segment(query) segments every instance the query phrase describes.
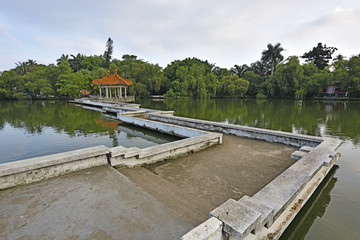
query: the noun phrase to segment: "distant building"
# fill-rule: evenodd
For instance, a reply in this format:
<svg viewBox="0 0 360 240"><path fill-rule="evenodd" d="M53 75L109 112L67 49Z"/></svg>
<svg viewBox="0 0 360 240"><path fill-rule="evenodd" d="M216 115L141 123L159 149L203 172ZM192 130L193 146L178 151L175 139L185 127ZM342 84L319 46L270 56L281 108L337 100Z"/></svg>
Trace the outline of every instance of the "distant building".
<svg viewBox="0 0 360 240"><path fill-rule="evenodd" d="M131 84L132 86L132 81L127 79L122 78L122 77L117 74L117 69L115 69L115 74L111 76L109 70L108 73L104 78L94 80L93 79L92 86L96 85L99 89L99 98L103 98L102 94L102 90L104 90L105 91L104 96L105 99L108 99L116 101L125 102L131 102L135 100L134 96L127 96L127 89Z"/></svg>

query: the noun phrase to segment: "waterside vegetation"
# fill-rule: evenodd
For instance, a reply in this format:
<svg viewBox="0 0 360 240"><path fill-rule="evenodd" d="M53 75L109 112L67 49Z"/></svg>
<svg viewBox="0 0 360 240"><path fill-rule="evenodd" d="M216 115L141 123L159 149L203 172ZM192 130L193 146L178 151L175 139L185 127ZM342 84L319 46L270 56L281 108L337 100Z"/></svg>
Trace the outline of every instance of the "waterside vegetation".
<svg viewBox="0 0 360 240"><path fill-rule="evenodd" d="M87 56L79 53L75 55L62 54L55 64L44 65L30 59L25 62L18 62L14 68L3 72L0 76L0 99L24 99L49 98L73 98L81 96L82 89L94 94L98 93L96 87L91 86L92 80L104 77L109 69L112 75L117 68L119 75L134 82L129 91L129 95L134 95L138 98L146 98L152 95L163 95L168 98L194 98L199 99L225 97L243 97L247 96L261 98L295 98L300 99L317 97L326 87L331 86L351 97L360 97L360 55L355 55L347 59L340 54L333 58L336 48L327 46L320 43L315 47L301 56L291 56L285 59L282 53L284 49L279 42L274 45L268 44L266 49L261 53L261 59L249 65L235 65L229 69L220 67L198 58L188 58L171 62L164 69L157 64L147 62L134 55L123 55L121 60L112 57L113 51L113 41L110 37L106 43L106 49L103 55L97 56ZM305 59L305 63L300 64L300 58Z"/></svg>

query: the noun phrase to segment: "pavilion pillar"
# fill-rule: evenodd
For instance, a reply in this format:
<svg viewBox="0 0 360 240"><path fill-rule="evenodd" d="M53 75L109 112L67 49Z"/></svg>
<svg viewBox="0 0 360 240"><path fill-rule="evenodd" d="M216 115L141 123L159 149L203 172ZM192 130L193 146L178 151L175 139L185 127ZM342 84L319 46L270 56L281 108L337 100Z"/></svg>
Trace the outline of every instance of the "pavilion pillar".
<svg viewBox="0 0 360 240"><path fill-rule="evenodd" d="M109 98L108 89L108 87L106 87L106 98Z"/></svg>
<svg viewBox="0 0 360 240"><path fill-rule="evenodd" d="M100 99L102 96L101 91L101 87L99 85L99 91L100 97L99 95Z"/></svg>
<svg viewBox="0 0 360 240"><path fill-rule="evenodd" d="M109 88L110 93L109 94L110 98L112 98L112 88Z"/></svg>
<svg viewBox="0 0 360 240"><path fill-rule="evenodd" d="M122 99L122 87L120 87L120 96Z"/></svg>
<svg viewBox="0 0 360 240"><path fill-rule="evenodd" d="M125 88L125 99L127 96L126 88L127 89L125 86L124 90Z"/></svg>

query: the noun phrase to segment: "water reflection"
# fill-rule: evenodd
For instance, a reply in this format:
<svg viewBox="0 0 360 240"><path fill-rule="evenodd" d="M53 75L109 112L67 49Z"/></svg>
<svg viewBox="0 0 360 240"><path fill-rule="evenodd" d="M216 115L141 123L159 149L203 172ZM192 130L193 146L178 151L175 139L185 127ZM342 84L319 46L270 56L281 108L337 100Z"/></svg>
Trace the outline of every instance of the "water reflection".
<svg viewBox="0 0 360 240"><path fill-rule="evenodd" d="M29 102L5 101L0 101L0 163L35 157L79 149L93 146L104 145L108 147L114 147L118 146L143 148L173 141L179 138L120 123L111 117L96 111L89 110L64 102L58 101L54 102L44 101Z"/></svg>
<svg viewBox="0 0 360 240"><path fill-rule="evenodd" d="M335 165L317 189L309 200L283 234L279 240L298 240L305 239L305 237L309 231L309 230L317 218L322 218L331 200L331 193L338 179L334 177L336 171L339 167Z"/></svg>
<svg viewBox="0 0 360 240"><path fill-rule="evenodd" d="M142 107L150 107L165 110L174 110L176 115L229 123L284 131L319 136L336 136L344 139L348 139L357 144L360 139L360 125L357 120L360 119L360 102L303 101L300 105L298 101L290 100L249 100L227 99L205 100L172 100L168 99L162 102L156 101L140 101Z"/></svg>

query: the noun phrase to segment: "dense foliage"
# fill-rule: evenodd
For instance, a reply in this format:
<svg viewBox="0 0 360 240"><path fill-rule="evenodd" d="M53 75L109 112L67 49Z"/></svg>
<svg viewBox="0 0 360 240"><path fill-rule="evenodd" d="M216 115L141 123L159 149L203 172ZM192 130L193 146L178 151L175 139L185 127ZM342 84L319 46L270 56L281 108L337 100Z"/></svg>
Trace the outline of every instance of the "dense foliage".
<svg viewBox="0 0 360 240"><path fill-rule="evenodd" d="M332 55L337 49L333 47L327 47L321 43L301 57L306 59L306 64L301 64L298 56L292 56L284 60L282 54L283 48L280 43L274 45L268 44L266 50L262 51L262 55L260 60L248 65L235 65L231 69L223 68L196 58L189 58L173 61L163 69L157 64L149 63L133 55L123 55L121 60L112 57L113 49L113 42L110 37L106 44L106 49L103 55L98 56L72 55L63 54L57 61L57 65L52 64L46 65L38 64L33 60L16 63L16 68L3 72L0 76L0 99L19 99L49 97L48 96L74 98L80 96L81 90L90 90L92 95L98 92L91 85L92 80L104 77L109 69L112 75L116 68L121 76L132 81L133 85L129 88L129 94L134 95L138 98L145 98L151 95L163 95L170 98L181 98L185 97L198 98L233 97L255 96L259 98L310 98L318 96L326 86L334 86L343 90L349 90L351 96L360 98L360 55L352 56L348 60L340 54L332 60Z"/></svg>

